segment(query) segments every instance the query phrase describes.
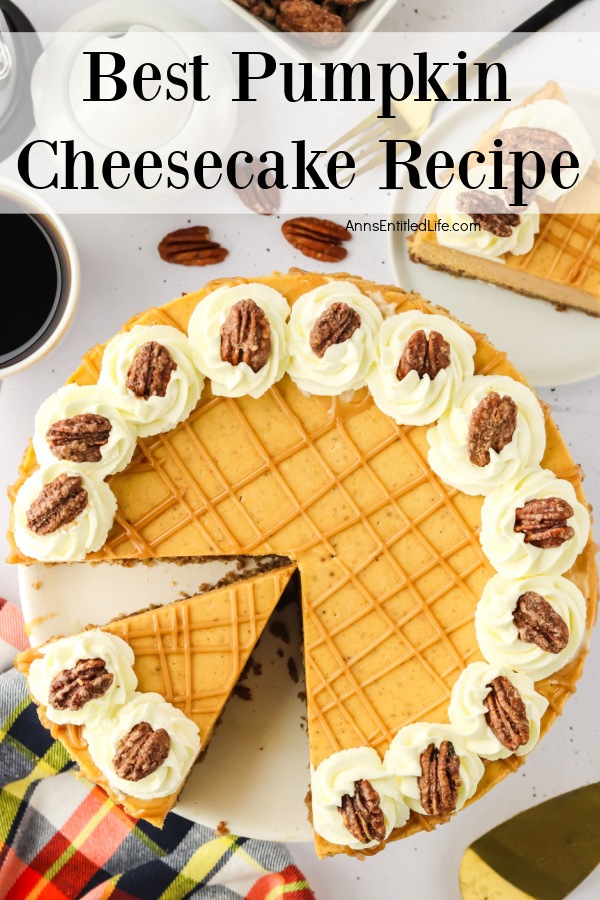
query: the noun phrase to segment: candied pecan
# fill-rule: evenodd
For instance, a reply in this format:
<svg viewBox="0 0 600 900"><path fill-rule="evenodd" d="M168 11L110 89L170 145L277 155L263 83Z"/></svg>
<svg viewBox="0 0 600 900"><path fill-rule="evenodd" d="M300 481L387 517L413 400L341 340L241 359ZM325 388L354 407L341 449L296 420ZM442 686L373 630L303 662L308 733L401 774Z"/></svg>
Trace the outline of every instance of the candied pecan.
<svg viewBox="0 0 600 900"><path fill-rule="evenodd" d="M77 517L88 505L88 494L83 485L82 477L76 476L69 476L64 473L45 486L27 512L27 523L30 530L39 535L47 535L74 521Z"/></svg>
<svg viewBox="0 0 600 900"><path fill-rule="evenodd" d="M174 231L165 237L158 246L158 251L162 259L169 263L191 266L203 266L222 262L228 256L228 251L217 242L210 240L210 232L208 227L202 226L194 226Z"/></svg>
<svg viewBox="0 0 600 900"><path fill-rule="evenodd" d="M428 339L423 329L412 333L405 347L399 362L397 373L397 380L402 381L410 371L416 371L421 380L426 373L433 381L441 371L449 366L451 349L450 345L438 331L431 331Z"/></svg>
<svg viewBox="0 0 600 900"><path fill-rule="evenodd" d="M58 459L79 462L99 462L102 458L101 447L108 442L112 428L110 420L106 417L95 414L85 413L55 422L48 430L46 434L46 439L52 452Z"/></svg>
<svg viewBox="0 0 600 900"><path fill-rule="evenodd" d="M452 813L456 808L458 797L458 790L461 785L460 772L460 758L456 753L452 742L445 740L440 745L439 749L432 743L420 755L421 774L418 779L421 803L425 812L430 815L446 816Z"/></svg>
<svg viewBox="0 0 600 900"><path fill-rule="evenodd" d="M511 212L500 197L478 190L462 192L457 197L457 209L461 212L465 212L485 230L499 237L509 237L512 233L513 228L520 224L520 217L517 213Z"/></svg>
<svg viewBox="0 0 600 900"><path fill-rule="evenodd" d="M347 249L342 246L342 242L350 240L352 236L345 227L332 221L313 217L300 217L284 222L281 228L283 235L292 246L306 256L323 262L339 262L347 256Z"/></svg>
<svg viewBox="0 0 600 900"><path fill-rule="evenodd" d="M354 785L355 791L352 797L348 794L343 796L339 809L344 825L354 838L366 845L374 840L383 841L386 835L386 831L383 811L380 806L380 796L367 779L356 780Z"/></svg>
<svg viewBox="0 0 600 900"><path fill-rule="evenodd" d="M93 659L80 659L73 668L63 670L54 677L50 683L48 699L49 705L57 710L64 710L79 711L91 700L103 696L115 680L113 674L107 671L105 661L99 657Z"/></svg>
<svg viewBox="0 0 600 900"><path fill-rule="evenodd" d="M221 328L221 359L236 367L243 361L256 373L266 365L269 359L271 351L271 329L268 317L261 308L251 299L244 299L235 304L231 309Z"/></svg>
<svg viewBox="0 0 600 900"><path fill-rule="evenodd" d="M513 615L513 619L518 629L520 639L525 642L535 644L543 650L550 653L559 654L566 646L569 639L569 629L567 624L546 599L534 591L527 591L519 597Z"/></svg>
<svg viewBox="0 0 600 900"><path fill-rule="evenodd" d="M169 351L162 345L152 340L141 346L129 368L126 385L138 398L147 400L153 396L165 397L172 373L177 369L177 365L174 361Z"/></svg>
<svg viewBox="0 0 600 900"><path fill-rule="evenodd" d="M514 752L529 741L530 729L525 705L519 692L509 679L504 676L497 676L487 687L491 690L483 702L488 711L485 716L489 727L500 742L508 749Z"/></svg>
<svg viewBox="0 0 600 900"><path fill-rule="evenodd" d="M252 14L269 22L274 22L276 14L275 5L264 0L236 0L237 3L243 7L249 10Z"/></svg>
<svg viewBox="0 0 600 900"><path fill-rule="evenodd" d="M141 722L133 727L129 733L120 741L112 761L117 776L126 780L136 782L156 771L168 756L170 748L170 738L166 730L162 728L154 731L149 723Z"/></svg>
<svg viewBox="0 0 600 900"><path fill-rule="evenodd" d="M252 181L247 187L235 189L238 196L249 209L261 215L270 215L278 211L280 204L280 192L278 186L273 186L266 188L261 187L258 178L264 167L254 158L251 163L238 161L236 165L236 177L246 184L253 175Z"/></svg>
<svg viewBox="0 0 600 900"><path fill-rule="evenodd" d="M305 32L336 33L345 32L345 25L340 16L309 0L284 0L279 5L276 21L281 30L288 32Z"/></svg>
<svg viewBox="0 0 600 900"><path fill-rule="evenodd" d="M568 520L574 515L574 510L567 501L557 497L530 500L522 507L516 509L514 531L524 534L524 542L543 549L557 547L574 537L574 529L566 524Z"/></svg>
<svg viewBox="0 0 600 900"><path fill-rule="evenodd" d="M547 170L549 170L554 159L561 151L572 151L572 146L563 136L553 131L540 128L517 127L502 130L496 135L502 142L502 157L505 164L512 165L515 159L511 154L518 150L526 155L529 151L536 151L543 159ZM527 155L523 158L523 169L536 169L536 161Z"/></svg>
<svg viewBox="0 0 600 900"><path fill-rule="evenodd" d="M326 352L332 345L342 343L350 339L354 333L361 325L361 318L358 312L344 302L334 302L316 320L310 332L309 341L311 348L317 357L323 358Z"/></svg>
<svg viewBox="0 0 600 900"><path fill-rule="evenodd" d="M498 453L511 442L516 428L518 408L515 402L510 396L506 395L501 398L497 392L492 391L485 395L473 411L470 418L468 430L468 455L472 464L479 467L486 467L490 462L490 448Z"/></svg>

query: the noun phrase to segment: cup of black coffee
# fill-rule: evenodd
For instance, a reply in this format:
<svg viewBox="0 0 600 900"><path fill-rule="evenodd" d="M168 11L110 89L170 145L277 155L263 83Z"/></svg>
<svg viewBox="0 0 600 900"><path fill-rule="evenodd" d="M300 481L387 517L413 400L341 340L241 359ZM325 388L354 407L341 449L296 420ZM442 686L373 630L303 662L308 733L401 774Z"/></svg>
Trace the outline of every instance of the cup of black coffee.
<svg viewBox="0 0 600 900"><path fill-rule="evenodd" d="M16 373L37 362L60 341L72 321L78 300L80 287L80 270L78 254L73 239L62 221L44 201L15 181L1 177L0 182L0 296L5 299L0 308L5 317L0 321L0 379Z"/></svg>

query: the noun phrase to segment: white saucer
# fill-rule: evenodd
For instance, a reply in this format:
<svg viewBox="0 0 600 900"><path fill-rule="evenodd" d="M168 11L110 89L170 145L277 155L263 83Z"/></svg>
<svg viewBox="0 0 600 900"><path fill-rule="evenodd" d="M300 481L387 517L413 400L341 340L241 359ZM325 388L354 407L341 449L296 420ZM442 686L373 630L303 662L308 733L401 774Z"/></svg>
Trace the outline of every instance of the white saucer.
<svg viewBox="0 0 600 900"><path fill-rule="evenodd" d="M535 387L547 387L578 382L600 374L600 319L572 310L561 312L548 303L531 299L492 285L450 275L410 261L407 254L406 233L390 232L391 265L397 283L407 290L415 290L432 302L448 309L452 314L486 334L493 343L507 352L510 360ZM537 89L540 85L523 85L511 89L512 104L497 103L490 112L490 104L472 104L467 118L462 107L456 107L428 130L421 141L423 159L442 148L457 156L474 144L482 132L509 108ZM596 147L600 149L599 95L578 86L563 86L567 98L588 129ZM433 196L433 191L402 190L396 193L391 218L419 217Z"/></svg>

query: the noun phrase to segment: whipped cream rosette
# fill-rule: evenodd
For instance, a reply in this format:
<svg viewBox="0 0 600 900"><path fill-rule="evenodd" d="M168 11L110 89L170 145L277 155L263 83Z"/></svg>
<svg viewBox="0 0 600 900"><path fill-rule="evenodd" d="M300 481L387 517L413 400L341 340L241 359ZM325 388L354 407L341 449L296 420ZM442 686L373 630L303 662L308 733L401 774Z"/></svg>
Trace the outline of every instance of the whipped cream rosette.
<svg viewBox="0 0 600 900"><path fill-rule="evenodd" d="M105 776L111 786L124 794L147 800L168 796L179 790L200 750L200 739L197 725L157 693L139 693L116 710L113 718L104 720L97 728L84 728L84 734L93 762ZM136 769L144 766L144 743L153 738L153 733L161 732L156 740L160 740L160 756L153 752L155 766L142 777ZM131 745L125 755L125 741ZM118 774L117 769L121 772L126 771L127 777Z"/></svg>
<svg viewBox="0 0 600 900"><path fill-rule="evenodd" d="M435 314L430 315L415 310L395 315L384 320L380 329L376 350L376 361L368 376L367 383L375 402L381 411L391 417L400 425L427 425L438 419L448 407L464 378L473 374L474 368L473 358L476 348L473 338L456 323L447 317ZM431 334L440 335L446 345L444 361L448 360L447 365L435 372L432 378L426 370L423 374L413 367L405 374L400 371L400 362L410 353L409 341L422 333L429 342Z"/></svg>
<svg viewBox="0 0 600 900"><path fill-rule="evenodd" d="M434 472L446 483L467 494L473 495L486 494L516 477L523 469L536 467L541 461L546 447L544 415L539 401L529 388L509 377L496 375L484 376L470 377L460 386L453 399L451 407L441 416L436 427L430 429L427 436L430 446L428 461Z"/></svg>
<svg viewBox="0 0 600 900"><path fill-rule="evenodd" d="M539 740L541 719L548 706L548 700L536 692L531 678L504 665L476 662L467 666L453 686L448 712L451 723L461 734L467 748L481 757L492 760L504 759L514 753L519 756L529 753Z"/></svg>
<svg viewBox="0 0 600 900"><path fill-rule="evenodd" d="M376 345L383 318L376 304L352 283L336 281L322 285L300 297L294 304L289 323L289 345L290 359L288 374L300 389L309 394L334 396L363 387L374 362Z"/></svg>
<svg viewBox="0 0 600 900"><path fill-rule="evenodd" d="M14 533L17 546L27 556L43 562L67 562L83 560L87 554L99 550L105 542L113 523L117 507L116 498L106 483L66 464L57 463L37 470L25 481L19 490L14 503Z"/></svg>
<svg viewBox="0 0 600 900"><path fill-rule="evenodd" d="M61 388L43 403L36 414L33 444L38 462L42 465L51 464L63 459L77 471L88 471L91 475L101 478L122 471L131 460L136 447L137 433L133 423L127 422L113 404L111 393L99 386L82 386L70 384Z"/></svg>
<svg viewBox="0 0 600 900"><path fill-rule="evenodd" d="M568 481L557 478L551 470L537 468L523 471L512 481L495 489L485 498L481 513L481 546L494 569L505 577L516 579L542 574L550 576L559 575L570 569L587 542L590 526L589 511L578 501L573 487Z"/></svg>
<svg viewBox="0 0 600 900"><path fill-rule="evenodd" d="M494 179L493 166L479 165L471 169L470 180L472 184L482 183L477 191L466 188L455 173L452 182L440 192L436 209L436 213L440 221L449 227L436 232L437 240L441 245L473 255L503 263L503 254L524 255L530 251L540 227L539 209L534 200L526 210L516 210L506 205L512 201L506 189L490 187ZM499 233L497 228L491 230L480 222L480 228L474 228L474 219L467 209L474 213L479 194L481 194L481 207L487 214L497 207L501 215L512 215L514 224L508 225Z"/></svg>
<svg viewBox="0 0 600 900"><path fill-rule="evenodd" d="M111 401L125 419L134 423L141 438L169 431L187 418L199 401L204 381L192 359L192 352L187 336L174 327L162 325L150 326L135 326L129 331L119 334L109 342L104 352L98 385L110 393Z"/></svg>
<svg viewBox="0 0 600 900"><path fill-rule="evenodd" d="M46 708L45 716L51 721L58 724L85 725L96 728L134 695L138 681L133 670L134 654L129 645L119 637L97 630L89 630L75 636L62 638L40 648L41 658L33 660L29 670L28 681L30 690L35 699Z"/></svg>
<svg viewBox="0 0 600 900"><path fill-rule="evenodd" d="M586 623L586 602L579 588L572 582L561 576L550 577L543 575L517 580L508 579L501 575L495 575L485 586L475 614L476 635L482 654L489 663L508 666L531 677L535 682L544 679L561 669L574 658L581 645Z"/></svg>
<svg viewBox="0 0 600 900"><path fill-rule="evenodd" d="M358 850L375 846L388 837L392 830L405 824L410 812L401 795L397 779L387 772L375 748L361 747L344 750L333 754L323 761L312 774L311 784L313 819L313 824L316 832L331 843L348 846ZM346 826L341 811L344 798L355 798L356 792L361 790L359 784L366 780L379 797L377 802L383 816L383 826L380 838L364 842L351 833Z"/></svg>
<svg viewBox="0 0 600 900"><path fill-rule="evenodd" d="M555 135L560 139L555 149L556 154L562 149L569 149L577 156L579 181L581 181L595 158L595 153L592 141L585 127L571 106L559 100L553 99L542 99L510 111L504 119L498 137L503 140L503 133L511 129L532 129L541 130L542 134L538 136L534 131L529 138L525 133L522 134L519 149L525 152L532 150L540 151L539 138L544 142L545 138ZM550 202L555 202L566 193L553 180L547 166L547 174L536 191L536 195ZM545 136L543 132L550 132Z"/></svg>
<svg viewBox="0 0 600 900"><path fill-rule="evenodd" d="M220 287L206 296L197 306L190 319L188 333L195 363L199 370L211 380L212 394L229 397L250 396L257 399L284 375L289 359L287 345L287 319L290 313L290 308L285 298L273 288L256 283Z"/></svg>
<svg viewBox="0 0 600 900"><path fill-rule="evenodd" d="M432 750L436 765L445 752L459 764L455 766L457 778L449 778L455 785L454 808L445 810L447 814L460 810L466 801L473 796L484 771L484 767L480 757L467 748L461 735L451 726L441 724L421 722L402 727L392 741L384 759L385 770L397 779L403 799L411 809L422 814L429 814L423 806L424 794L428 789L423 782L424 771L422 763L423 755L431 756Z"/></svg>

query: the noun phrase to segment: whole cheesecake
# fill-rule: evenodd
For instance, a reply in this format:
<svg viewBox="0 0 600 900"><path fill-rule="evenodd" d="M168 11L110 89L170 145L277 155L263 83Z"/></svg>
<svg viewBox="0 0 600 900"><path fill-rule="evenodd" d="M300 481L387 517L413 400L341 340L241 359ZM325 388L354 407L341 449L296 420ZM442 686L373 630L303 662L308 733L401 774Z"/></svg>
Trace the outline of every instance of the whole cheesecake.
<svg viewBox="0 0 600 900"><path fill-rule="evenodd" d="M84 392L68 402L60 392L37 414L35 446L28 447L14 488L10 562L27 564L31 559L142 560L169 557L276 554L289 558L300 571L312 790L311 809L318 855L378 853L386 842L435 827L516 770L562 710L581 673L596 612L597 571L581 475L551 417L506 358L482 336L415 294L345 274L323 275L294 270L261 278L221 280L133 318L113 342L89 350L69 384L102 388L93 403ZM91 429L117 474L93 473ZM82 408L94 417L84 438L82 420L66 426ZM111 420L111 401L115 407L113 439L99 418ZM126 431L137 427L137 449L127 446Z"/></svg>

